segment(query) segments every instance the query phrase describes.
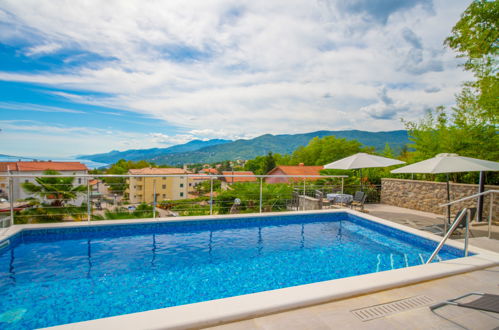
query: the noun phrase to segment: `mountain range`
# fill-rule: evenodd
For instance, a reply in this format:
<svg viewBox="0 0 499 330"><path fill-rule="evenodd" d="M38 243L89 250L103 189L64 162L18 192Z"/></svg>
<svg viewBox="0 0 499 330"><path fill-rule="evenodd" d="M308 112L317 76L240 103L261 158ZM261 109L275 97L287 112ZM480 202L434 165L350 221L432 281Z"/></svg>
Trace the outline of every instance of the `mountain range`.
<svg viewBox="0 0 499 330"><path fill-rule="evenodd" d="M267 134L251 139L230 140L214 139L206 141L194 140L184 144L163 148L139 149L88 155L79 155L77 159L87 159L98 162L111 164L121 159L132 160L146 160L159 164L178 165L188 163L209 163L227 160L250 159L266 154L270 152L284 154L290 154L298 147L307 145L315 136L320 138L333 135L339 138L344 138L350 140L354 139L366 146L374 147L378 151L383 150L387 142L395 152L399 152L401 148L409 142L407 131L403 130L380 132L373 132L354 130L346 130L342 131L319 131L301 134L289 134L275 135Z"/></svg>

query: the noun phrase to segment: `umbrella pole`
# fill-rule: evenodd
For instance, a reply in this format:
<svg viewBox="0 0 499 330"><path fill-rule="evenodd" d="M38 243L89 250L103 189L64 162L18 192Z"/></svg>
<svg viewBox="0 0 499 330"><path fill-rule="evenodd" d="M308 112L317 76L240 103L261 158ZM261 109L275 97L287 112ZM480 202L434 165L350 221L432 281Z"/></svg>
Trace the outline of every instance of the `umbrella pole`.
<svg viewBox="0 0 499 330"><path fill-rule="evenodd" d="M447 201L449 204L450 200L450 190L449 175L450 174L446 173L447 180L446 184L447 192ZM447 232L447 227L449 223L450 225L450 218L451 206L449 205L447 205L447 220L444 227L445 227L445 232Z"/></svg>
<svg viewBox="0 0 499 330"><path fill-rule="evenodd" d="M359 169L360 173L360 187L361 191L363 191L363 187L362 174L362 169L363 168Z"/></svg>
<svg viewBox="0 0 499 330"><path fill-rule="evenodd" d="M478 199L477 212L477 222L481 222L483 217L483 213L484 197L483 195L480 195ZM484 172L482 171L480 171L479 176L479 193L483 193L484 191ZM471 218L470 221L472 220Z"/></svg>

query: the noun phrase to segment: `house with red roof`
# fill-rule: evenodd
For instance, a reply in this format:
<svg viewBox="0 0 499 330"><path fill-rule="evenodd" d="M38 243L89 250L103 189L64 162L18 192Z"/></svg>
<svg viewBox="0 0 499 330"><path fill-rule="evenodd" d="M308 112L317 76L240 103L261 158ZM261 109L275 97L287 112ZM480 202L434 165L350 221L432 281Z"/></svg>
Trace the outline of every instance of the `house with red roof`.
<svg viewBox="0 0 499 330"><path fill-rule="evenodd" d="M22 188L22 183L29 182L36 184L35 177L32 176L42 175L45 171L50 170L56 171L61 174L76 175L85 175L88 173L88 169L86 165L79 162L36 161L18 161L16 162L0 162L0 196L10 197L8 194L8 177L5 176L9 173L16 175L26 175L31 177L15 177L13 180L13 200L25 199L34 196L26 192ZM86 178L81 177L81 178L76 177L73 183L75 185L86 185ZM85 199L83 195L71 203L75 205L80 205Z"/></svg>
<svg viewBox="0 0 499 330"><path fill-rule="evenodd" d="M214 168L205 168L199 171L200 174L217 175L219 174L218 170Z"/></svg>
<svg viewBox="0 0 499 330"><path fill-rule="evenodd" d="M310 181L315 181L320 178L300 178L299 176L316 175L320 175L320 171L325 168L322 166L306 166L302 163L298 164L300 165L295 166L281 165L276 167L267 173L268 176L265 180L266 183L285 183L296 182L305 180ZM287 175L298 176L293 178L281 177L279 175Z"/></svg>
<svg viewBox="0 0 499 330"><path fill-rule="evenodd" d="M256 182L257 178L252 171L222 171L222 175L219 177L221 180L221 188L225 190L230 185L234 183L251 182ZM232 176L235 175L237 176Z"/></svg>

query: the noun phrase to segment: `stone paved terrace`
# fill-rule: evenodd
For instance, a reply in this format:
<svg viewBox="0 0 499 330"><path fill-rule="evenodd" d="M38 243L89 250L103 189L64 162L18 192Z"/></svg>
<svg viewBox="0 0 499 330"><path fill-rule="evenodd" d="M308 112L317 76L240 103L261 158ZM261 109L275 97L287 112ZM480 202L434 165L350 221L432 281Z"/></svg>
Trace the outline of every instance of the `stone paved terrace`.
<svg viewBox="0 0 499 330"><path fill-rule="evenodd" d="M486 269L403 287L318 305L227 324L209 328L213 330L227 330L260 329L270 330L277 329L296 330L311 329L381 329L385 330L396 329L495 329L499 326L499 315L451 306L442 307L434 312L430 311L428 305L397 313L368 321L361 321L350 311L358 309L416 296L424 295L432 299L434 303L457 297L470 292L483 292L499 294L499 266Z"/></svg>
<svg viewBox="0 0 499 330"><path fill-rule="evenodd" d="M426 226L437 224L442 224L444 220L444 216L431 213L414 210L388 205L379 204L366 204L365 211L369 214L407 226L418 229L422 229ZM487 239L488 231L488 227L485 222L481 224L472 223L470 228L471 232L470 239L470 244L499 253L499 226L495 225L492 225L491 236L492 240ZM452 237L458 240L462 240L462 237Z"/></svg>
<svg viewBox="0 0 499 330"><path fill-rule="evenodd" d="M499 294L499 267L494 267L397 288L317 305L226 324L209 328L213 330L267 329L284 329L288 330L299 329L412 329L499 329L499 314L483 312L451 306L442 307L434 312L430 311L429 305L453 298L472 292L483 292ZM420 228L425 226L443 222L440 215L385 205L375 204L366 206L366 211L370 214L415 228ZM432 303L416 308L396 313L368 321L362 321L350 311L391 302L420 295L424 295L432 299ZM483 238L486 233L486 226L473 227L476 237L471 239L471 243L482 248L499 252L499 240ZM493 226L493 237L499 237L499 226Z"/></svg>

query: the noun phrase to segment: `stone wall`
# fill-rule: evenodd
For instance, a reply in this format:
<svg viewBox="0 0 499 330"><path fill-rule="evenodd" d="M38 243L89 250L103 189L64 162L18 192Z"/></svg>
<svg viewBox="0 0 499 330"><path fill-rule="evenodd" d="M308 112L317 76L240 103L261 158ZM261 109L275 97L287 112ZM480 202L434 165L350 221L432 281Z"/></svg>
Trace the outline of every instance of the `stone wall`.
<svg viewBox="0 0 499 330"><path fill-rule="evenodd" d="M321 207L320 200L312 197L301 195L299 197L299 210L316 210L321 209Z"/></svg>
<svg viewBox="0 0 499 330"><path fill-rule="evenodd" d="M423 181L386 178L382 179L381 198L381 203L439 214L446 215L446 208L438 206L447 202L447 197L446 182L441 182ZM466 184L450 183L450 200L456 200L474 194L478 193L478 185ZM455 214L464 207L477 207L477 199L472 199L460 203L454 204L451 208L451 215ZM494 200L493 217L493 221L499 221L499 194L495 194ZM484 199L483 220L488 219L490 207L490 195L486 195ZM499 186L486 185L484 190L499 190Z"/></svg>

